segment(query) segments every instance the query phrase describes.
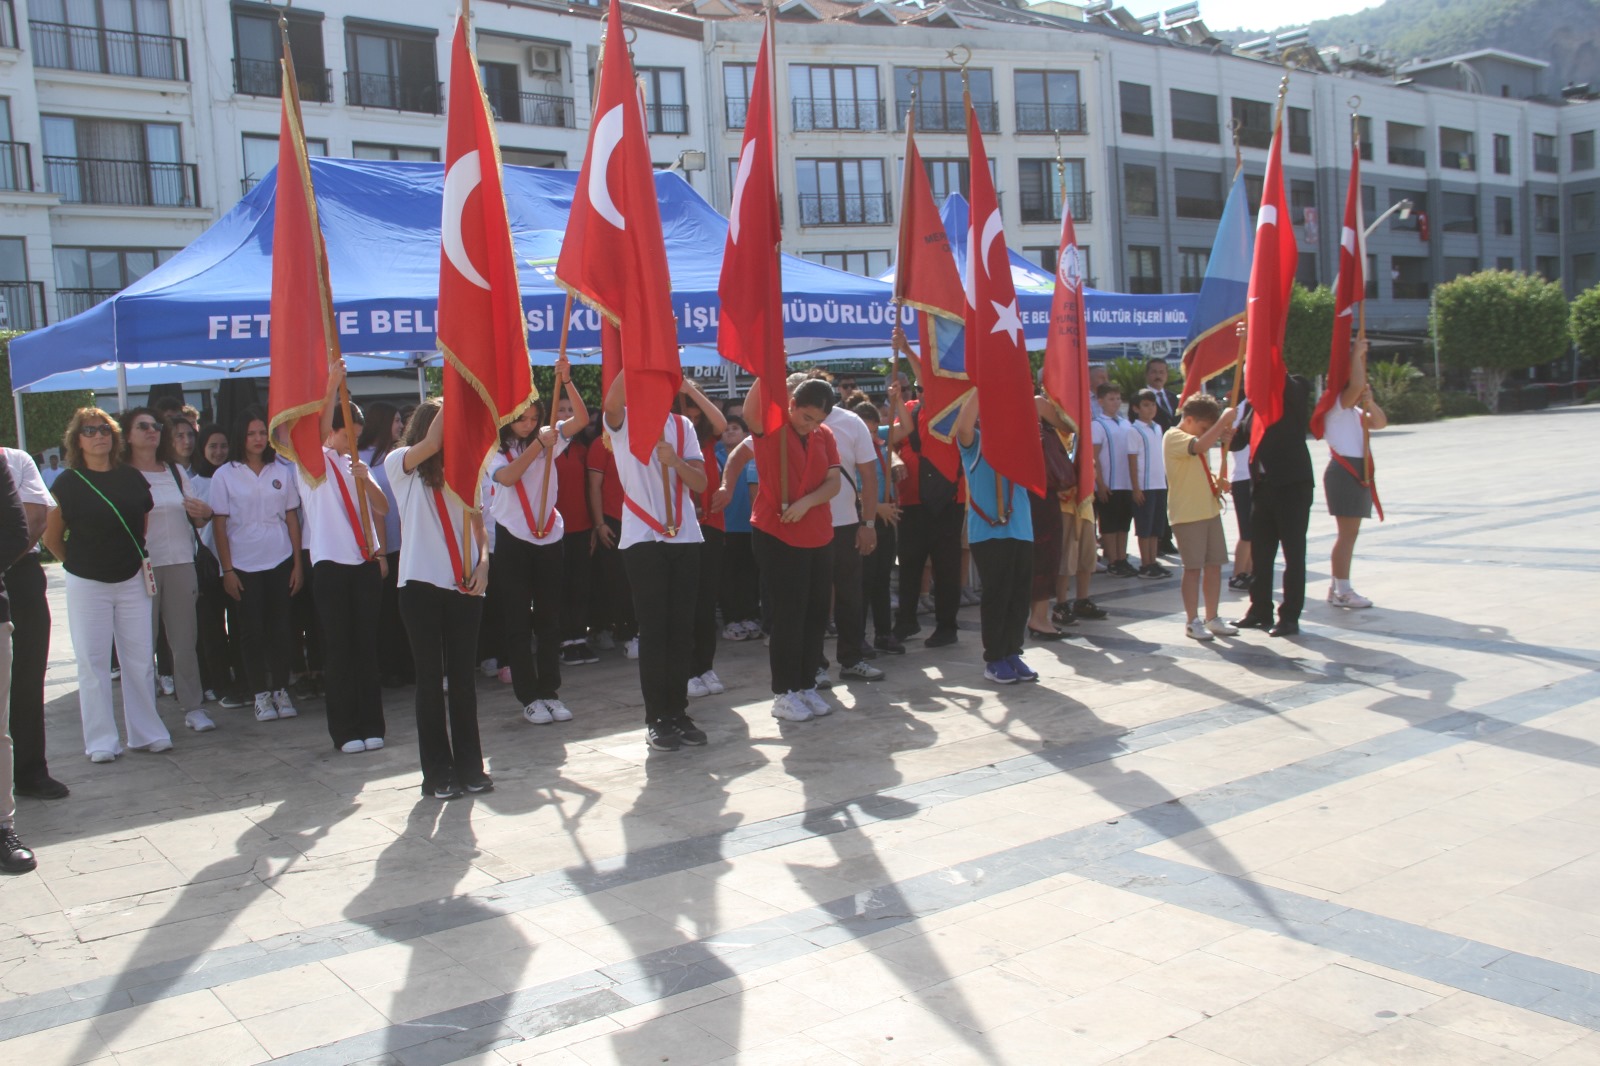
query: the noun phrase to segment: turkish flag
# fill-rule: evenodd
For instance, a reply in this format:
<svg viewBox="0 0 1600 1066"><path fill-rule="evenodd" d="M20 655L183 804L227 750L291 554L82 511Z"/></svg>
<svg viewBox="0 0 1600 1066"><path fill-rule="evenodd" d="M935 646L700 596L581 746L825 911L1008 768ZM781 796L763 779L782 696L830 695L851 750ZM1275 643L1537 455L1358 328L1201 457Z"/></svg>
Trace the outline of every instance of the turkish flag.
<svg viewBox="0 0 1600 1066"><path fill-rule="evenodd" d="M1298 247L1288 208L1282 166L1283 125L1281 104L1270 147L1257 223L1246 310L1247 331L1245 378L1246 391L1254 412L1251 442L1256 447L1266 429L1281 418L1287 372L1282 353L1291 292L1297 268Z"/></svg>
<svg viewBox="0 0 1600 1066"><path fill-rule="evenodd" d="M682 380L669 273L641 100L627 46L618 0L610 0L600 79L587 151L583 162L556 271L558 282L601 312L620 330L622 372L626 385L630 448L639 462L648 464Z"/></svg>
<svg viewBox="0 0 1600 1066"><path fill-rule="evenodd" d="M470 31L465 17L458 17L452 49L446 143L437 339L443 357L443 460L445 489L470 511L477 509L485 469L501 429L538 395L532 383L525 322L503 187L498 146L479 77L479 68L468 44Z"/></svg>
<svg viewBox="0 0 1600 1066"><path fill-rule="evenodd" d="M775 168L775 140L769 60L770 33L765 33L757 59L729 217L729 226L718 289L721 306L718 330L718 349L721 355L757 377L762 387L761 433L775 432L782 424L787 412L786 365L783 330L780 243L782 239Z"/></svg>
<svg viewBox="0 0 1600 1066"><path fill-rule="evenodd" d="M1364 301L1365 283L1364 220L1362 216L1358 150L1354 148L1341 237L1339 266L1335 288L1336 306L1326 387L1310 419L1311 432L1318 440L1322 439L1326 417L1347 385L1350 377L1352 331L1359 305Z"/></svg>
<svg viewBox="0 0 1600 1066"><path fill-rule="evenodd" d="M1050 327L1046 345L1043 369L1043 393L1075 426L1077 483L1085 493L1095 484L1095 461L1090 439L1093 398L1089 383L1089 365L1081 263L1069 198L1064 194L1063 217L1058 254L1057 278L1052 301Z"/></svg>
<svg viewBox="0 0 1600 1066"><path fill-rule="evenodd" d="M270 358L269 423L278 451L294 462L308 485L321 484L326 472L319 419L327 392L329 367L340 355L333 317L326 253L318 217L301 120L298 89L290 53L286 47L282 59L282 99L274 207L269 345Z"/></svg>
<svg viewBox="0 0 1600 1066"><path fill-rule="evenodd" d="M970 167L971 211L968 235L965 330L966 369L978 392L982 453L997 474L1042 497L1045 491L1045 472L1031 370L996 192L975 111L967 100L967 121Z"/></svg>

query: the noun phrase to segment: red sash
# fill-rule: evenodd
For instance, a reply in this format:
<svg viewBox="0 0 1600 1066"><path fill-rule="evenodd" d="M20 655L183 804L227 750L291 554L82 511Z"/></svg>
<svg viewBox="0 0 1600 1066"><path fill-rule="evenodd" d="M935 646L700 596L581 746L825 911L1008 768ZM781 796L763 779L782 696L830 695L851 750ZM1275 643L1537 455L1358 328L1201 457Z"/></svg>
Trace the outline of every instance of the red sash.
<svg viewBox="0 0 1600 1066"><path fill-rule="evenodd" d="M631 497L624 495L623 502L625 507L643 522L657 535L670 539L674 538L680 530L683 517L683 505L684 487L681 477L676 477L676 505L677 525L666 527L635 502ZM684 447L684 431L682 418L674 417L676 429L678 455L682 455Z"/></svg>
<svg viewBox="0 0 1600 1066"><path fill-rule="evenodd" d="M1364 477L1345 457L1330 449L1330 456L1364 488L1368 489L1371 494L1374 508L1380 521L1384 521L1384 513L1375 484L1375 476L1369 479ZM1370 456L1364 460L1364 465L1371 463Z"/></svg>
<svg viewBox="0 0 1600 1066"><path fill-rule="evenodd" d="M364 561L372 561L373 552L367 541L355 506L348 488L338 469L338 463L330 464L330 473L338 485L345 512L355 537L356 543L361 552Z"/></svg>
<svg viewBox="0 0 1600 1066"><path fill-rule="evenodd" d="M529 498L522 480L519 477L514 487L527 524L535 540L541 540L548 536L552 530L557 512L555 501L549 501L550 507L546 522L542 525L535 519ZM547 463L554 464L554 448L552 447L551 454L547 459ZM552 470L547 465L546 472L546 485Z"/></svg>
<svg viewBox="0 0 1600 1066"><path fill-rule="evenodd" d="M453 574L457 576L457 588L464 591L470 589L470 577L463 568L463 551L466 545L458 543L452 530L446 502L442 491L436 488L431 490L439 519L444 540L450 560Z"/></svg>

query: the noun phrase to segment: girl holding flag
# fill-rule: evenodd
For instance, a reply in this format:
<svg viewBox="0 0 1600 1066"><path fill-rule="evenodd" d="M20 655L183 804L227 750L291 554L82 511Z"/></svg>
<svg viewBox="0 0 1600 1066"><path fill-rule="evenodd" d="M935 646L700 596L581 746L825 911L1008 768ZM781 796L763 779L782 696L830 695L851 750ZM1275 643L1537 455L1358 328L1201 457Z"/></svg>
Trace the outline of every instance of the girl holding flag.
<svg viewBox="0 0 1600 1066"><path fill-rule="evenodd" d="M1331 605L1347 608L1370 608L1373 602L1355 591L1349 581L1354 549L1362 521L1373 513L1373 492L1370 480L1362 473L1366 463L1366 432L1370 429L1381 430L1387 426L1387 416L1374 399L1367 375L1367 341L1358 337L1351 359L1348 380L1331 405L1325 397L1317 412L1323 413L1322 436L1328 445L1330 457L1323 476L1324 493L1330 514L1336 519L1337 533L1330 560L1331 580L1327 598Z"/></svg>

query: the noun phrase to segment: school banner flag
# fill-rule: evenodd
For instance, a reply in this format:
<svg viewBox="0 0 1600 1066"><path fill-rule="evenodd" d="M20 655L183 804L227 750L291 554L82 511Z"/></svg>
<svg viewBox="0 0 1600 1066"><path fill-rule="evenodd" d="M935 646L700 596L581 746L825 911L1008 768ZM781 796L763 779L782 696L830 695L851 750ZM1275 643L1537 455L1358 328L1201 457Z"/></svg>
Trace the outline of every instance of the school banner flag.
<svg viewBox="0 0 1600 1066"><path fill-rule="evenodd" d="M1247 306L1247 342L1245 362L1245 388L1254 413L1251 442L1256 447L1266 429L1283 416L1283 393L1288 372L1282 355L1290 297L1297 267L1297 240L1289 214L1282 169L1283 109L1280 101L1269 153L1260 208L1258 213Z"/></svg>
<svg viewBox="0 0 1600 1066"><path fill-rule="evenodd" d="M947 233L935 202L924 166L914 138L914 113L908 114L902 191L902 216L899 230L894 282L894 300L960 324L964 319L965 300L961 278L956 268Z"/></svg>
<svg viewBox="0 0 1600 1066"><path fill-rule="evenodd" d="M1326 417L1349 382L1351 366L1351 346L1354 323L1365 294L1364 220L1362 216L1358 147L1353 146L1351 169L1341 236L1339 264L1335 289L1336 306L1326 387L1310 418L1310 429L1316 439L1322 439Z"/></svg>
<svg viewBox="0 0 1600 1066"><path fill-rule="evenodd" d="M1058 253L1057 281L1052 300L1050 329L1045 350L1042 382L1045 395L1061 414L1070 419L1074 426L1077 485L1086 487L1095 484L1094 450L1089 444L1093 400L1089 384L1088 348L1081 259L1068 195L1063 194L1063 216Z"/></svg>
<svg viewBox="0 0 1600 1066"><path fill-rule="evenodd" d="M1182 355L1182 393L1180 403L1214 377L1235 367L1241 355L1237 327L1245 318L1254 248L1242 171L1236 174L1227 198L1198 295L1196 309Z"/></svg>

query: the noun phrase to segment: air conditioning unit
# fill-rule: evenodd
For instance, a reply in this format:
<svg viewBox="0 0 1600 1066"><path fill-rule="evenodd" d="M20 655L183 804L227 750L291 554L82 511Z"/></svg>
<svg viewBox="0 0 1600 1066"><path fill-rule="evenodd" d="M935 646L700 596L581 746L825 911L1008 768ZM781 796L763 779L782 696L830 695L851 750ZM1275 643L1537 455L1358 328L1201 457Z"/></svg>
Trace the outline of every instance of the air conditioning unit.
<svg viewBox="0 0 1600 1066"><path fill-rule="evenodd" d="M539 74L554 75L561 73L561 50L555 46L543 45L529 45L527 55L527 65L529 74Z"/></svg>

